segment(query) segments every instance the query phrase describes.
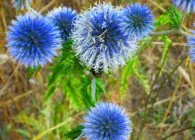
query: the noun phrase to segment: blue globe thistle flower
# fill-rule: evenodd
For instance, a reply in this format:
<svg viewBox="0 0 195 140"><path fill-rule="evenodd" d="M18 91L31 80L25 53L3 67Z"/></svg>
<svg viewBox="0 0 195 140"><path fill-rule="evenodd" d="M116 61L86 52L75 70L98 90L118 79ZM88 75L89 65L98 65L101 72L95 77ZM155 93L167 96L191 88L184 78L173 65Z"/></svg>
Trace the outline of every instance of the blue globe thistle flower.
<svg viewBox="0 0 195 140"><path fill-rule="evenodd" d="M133 5L129 5L125 8L124 9L120 19L121 23L120 22L121 29L125 34L127 36L131 35L135 36L140 39L141 38L148 36L151 33L153 28L154 28L154 22L153 20L154 16L148 6L139 4L131 4Z"/></svg>
<svg viewBox="0 0 195 140"><path fill-rule="evenodd" d="M27 0L12 0L13 4L13 7L17 9L17 10L24 9L25 5L25 1ZM29 3L33 2L31 1L33 0L28 0Z"/></svg>
<svg viewBox="0 0 195 140"><path fill-rule="evenodd" d="M11 26L10 24L7 34L7 39L8 45L7 43L8 50L13 59L26 66L27 67L33 67L44 66L47 62L51 62L53 57L53 56L57 55L57 49L61 46L61 42L60 33L58 30L50 20L40 15L36 15L32 13L28 13L24 15L22 15L17 17L17 20L13 21Z"/></svg>
<svg viewBox="0 0 195 140"><path fill-rule="evenodd" d="M73 27L72 24L77 14L77 12L76 11L71 9L71 8L64 7L60 7L55 9L50 12L49 11L48 18L50 18L55 25L56 26L58 27L61 33L61 36L64 42L68 39L72 28Z"/></svg>
<svg viewBox="0 0 195 140"><path fill-rule="evenodd" d="M96 104L96 106L89 111L88 114L84 117L85 121L84 125L83 123L84 129L83 128L84 136L89 140L128 140L128 139L130 136L131 130L132 132L131 124L130 120L129 120L127 115L123 109L117 105L115 104L109 103L105 103L101 102L103 103Z"/></svg>
<svg viewBox="0 0 195 140"><path fill-rule="evenodd" d="M137 47L135 38L127 38L124 34L120 29L118 18L119 20L120 10L114 7L110 4L104 3L102 4L97 4L89 10L82 13L78 15L73 25L74 25L71 36L75 43L73 47L80 59L82 63L86 65L96 72L107 72L110 70L116 70L119 66L123 66L128 59L133 55Z"/></svg>
<svg viewBox="0 0 195 140"><path fill-rule="evenodd" d="M193 0L172 0L172 2L175 6L179 7L182 11L186 11L188 13L192 12L195 13L195 1Z"/></svg>
<svg viewBox="0 0 195 140"><path fill-rule="evenodd" d="M192 62L195 62L195 37L188 37L188 40L187 45L190 46L189 53L189 54L191 58ZM190 31L194 34L195 34L195 30Z"/></svg>

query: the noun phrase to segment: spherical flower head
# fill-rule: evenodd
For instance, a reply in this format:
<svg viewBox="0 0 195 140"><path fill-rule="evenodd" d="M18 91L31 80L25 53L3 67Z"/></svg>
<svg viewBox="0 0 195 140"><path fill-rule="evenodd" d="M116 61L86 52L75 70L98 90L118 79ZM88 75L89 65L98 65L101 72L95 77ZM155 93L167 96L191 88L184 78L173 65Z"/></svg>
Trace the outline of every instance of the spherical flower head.
<svg viewBox="0 0 195 140"><path fill-rule="evenodd" d="M175 6L179 7L182 11L186 11L188 13L193 12L191 13L195 13L195 0L172 0L172 2Z"/></svg>
<svg viewBox="0 0 195 140"><path fill-rule="evenodd" d="M123 66L128 59L133 55L137 47L136 43L136 39L132 38L127 38L120 29L118 18L119 20L120 10L115 8L109 3L104 3L102 4L97 4L89 10L82 13L77 17L74 23L74 27L72 31L72 35L71 36L75 43L73 47L80 59L82 63L93 69L96 72L107 72L110 70L116 70L119 66Z"/></svg>
<svg viewBox="0 0 195 140"><path fill-rule="evenodd" d="M190 46L189 53L189 54L191 58L192 62L195 62L195 37L191 36L189 36L188 39L188 41L187 45ZM194 34L195 34L195 30L190 31Z"/></svg>
<svg viewBox="0 0 195 140"><path fill-rule="evenodd" d="M147 36L151 33L153 28L154 28L154 23L153 19L154 17L152 13L152 12L147 5L143 5L139 4L136 3L136 4L129 5L125 8L124 9L121 15L120 21L121 21L120 25L121 29L125 34L127 36L131 35L135 36L140 39Z"/></svg>
<svg viewBox="0 0 195 140"><path fill-rule="evenodd" d="M25 5L25 1L27 0L12 0L13 4L13 7L17 9L17 10L24 9ZM32 1L33 0L28 0L28 3L31 3Z"/></svg>
<svg viewBox="0 0 195 140"><path fill-rule="evenodd" d="M85 123L83 124L84 128L83 130L84 134L85 137L89 140L128 140L129 137L132 130L131 127L131 123L127 115L123 109L117 105L115 104L110 103L106 103L100 102L102 103L96 104L97 105L93 108L92 108L84 118L85 119Z"/></svg>
<svg viewBox="0 0 195 140"><path fill-rule="evenodd" d="M33 13L26 13L25 15L21 15L17 17L17 21L15 19L9 27L7 34L7 44L8 50L13 59L26 66L27 67L34 67L43 66L48 62L52 62L52 60L53 56L57 55L57 49L61 46L61 42L60 33L58 30L50 20L40 15L36 15Z"/></svg>
<svg viewBox="0 0 195 140"><path fill-rule="evenodd" d="M62 7L58 7L60 8L56 8L50 12L49 13L47 17L50 18L55 25L56 26L58 27L61 33L61 38L62 38L64 42L69 38L70 33L73 26L73 24L72 24L77 14L77 12L76 11L71 9L72 8Z"/></svg>

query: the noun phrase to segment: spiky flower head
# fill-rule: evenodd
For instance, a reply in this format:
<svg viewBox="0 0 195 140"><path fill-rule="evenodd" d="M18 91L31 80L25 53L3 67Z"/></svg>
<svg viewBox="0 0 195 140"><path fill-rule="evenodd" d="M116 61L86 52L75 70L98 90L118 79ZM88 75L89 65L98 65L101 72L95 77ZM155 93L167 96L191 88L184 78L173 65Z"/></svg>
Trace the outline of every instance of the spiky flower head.
<svg viewBox="0 0 195 140"><path fill-rule="evenodd" d="M144 5L136 3L136 4L129 5L125 8L124 9L120 19L121 23L120 24L122 30L125 34L126 36L131 35L135 36L140 39L141 38L148 36L152 31L152 30L154 27L154 22L153 20L154 16L152 13L152 12L147 5Z"/></svg>
<svg viewBox="0 0 195 140"><path fill-rule="evenodd" d="M195 62L195 37L191 36L189 36L188 39L188 41L187 45L190 46L189 53L189 54L191 58L192 62ZM190 31L194 34L195 34L195 30Z"/></svg>
<svg viewBox="0 0 195 140"><path fill-rule="evenodd" d="M50 20L46 18L41 15L36 15L32 13L26 13L25 15L21 15L17 17L17 20L12 21L12 25L10 25L7 34L7 39L8 45L7 43L8 50L13 59L26 66L27 67L33 67L44 66L47 62L51 62L53 57L53 56L57 55L57 49L61 46L61 42L60 33L58 30Z"/></svg>
<svg viewBox="0 0 195 140"><path fill-rule="evenodd" d="M100 71L106 72L110 70L116 70L119 66L123 66L128 59L132 56L135 51L137 47L135 38L127 38L121 30L119 25L120 9L114 8L111 4L107 3L97 4L89 10L82 13L77 17L74 23L74 27L72 31L72 38L75 42L74 47L73 47L80 59L83 63L97 72L102 72Z"/></svg>
<svg viewBox="0 0 195 140"><path fill-rule="evenodd" d="M55 25L56 26L58 27L61 33L61 36L64 42L69 38L70 33L73 26L72 25L74 24L72 24L77 14L77 12L76 11L71 9L72 8L62 7L58 7L60 8L56 8L49 12L50 13L46 16L49 18L50 18Z"/></svg>
<svg viewBox="0 0 195 140"><path fill-rule="evenodd" d="M172 0L172 2L175 6L179 7L182 11L186 11L188 13L193 12L191 13L195 13L195 0Z"/></svg>
<svg viewBox="0 0 195 140"><path fill-rule="evenodd" d="M96 104L97 105L93 108L92 108L84 118L85 119L85 123L83 124L84 128L83 133L84 131L84 136L89 140L128 140L129 137L132 130L130 120L129 120L127 115L123 109L117 105L112 103L106 103L100 102L102 103Z"/></svg>
<svg viewBox="0 0 195 140"><path fill-rule="evenodd" d="M13 7L17 9L16 10L24 9L25 5L25 2L28 1L28 3L31 3L33 1L31 0L12 0L13 4Z"/></svg>

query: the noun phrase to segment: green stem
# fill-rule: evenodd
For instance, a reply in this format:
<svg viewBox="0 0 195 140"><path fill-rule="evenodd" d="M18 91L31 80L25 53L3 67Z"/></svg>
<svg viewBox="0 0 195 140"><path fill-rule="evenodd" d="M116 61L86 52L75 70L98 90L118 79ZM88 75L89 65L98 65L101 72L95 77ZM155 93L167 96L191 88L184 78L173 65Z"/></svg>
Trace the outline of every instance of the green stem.
<svg viewBox="0 0 195 140"><path fill-rule="evenodd" d="M184 14L182 16L181 23L179 29L182 29L182 27L184 23L186 16L187 13L185 11Z"/></svg>
<svg viewBox="0 0 195 140"><path fill-rule="evenodd" d="M94 77L91 82L91 88L92 98L95 103L96 100L96 79Z"/></svg>
<svg viewBox="0 0 195 140"><path fill-rule="evenodd" d="M168 30L164 31L156 32L151 33L152 36L160 36L167 35L178 34L188 37L186 36L195 37L195 35L188 33L181 29L171 29L173 30Z"/></svg>

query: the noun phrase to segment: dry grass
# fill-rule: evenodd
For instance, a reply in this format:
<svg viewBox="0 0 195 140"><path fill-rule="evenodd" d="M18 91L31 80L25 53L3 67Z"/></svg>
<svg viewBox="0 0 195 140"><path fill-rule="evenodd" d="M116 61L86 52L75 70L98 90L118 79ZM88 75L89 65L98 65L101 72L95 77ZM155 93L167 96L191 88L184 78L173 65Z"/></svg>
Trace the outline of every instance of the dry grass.
<svg viewBox="0 0 195 140"><path fill-rule="evenodd" d="M136 76L132 76L129 80L129 82L127 94L122 101L119 94L120 90L120 82L118 82L118 77L120 77L120 72L115 74L115 78L110 77L106 80L109 84L107 87L108 95L112 101L116 102L122 105L126 108L133 120L134 124L134 132L132 138L134 140L140 129L140 123L143 118L144 111L147 107L150 112L149 117L145 123L143 134L141 139L146 140L158 140L167 136L172 140L190 140L195 139L195 131L191 127L192 120L195 120L195 65L190 62L189 58L185 59L182 65L166 80L165 80L176 66L186 57L187 51L185 45L186 39L183 37L171 36L173 43L169 51L169 59L163 74L161 76L154 84L154 95L159 94L157 98L152 97L154 104L153 109L150 103L146 108L145 106L147 99L147 95L143 87L137 79ZM46 84L48 71L47 68L42 69L41 71L35 74L33 78L28 79L27 74L27 70L22 66L13 62L7 52L6 46L5 36L8 26L18 13L12 8L10 0L0 0L0 139L4 137L3 135L8 135L7 140L21 140L22 136L15 130L23 125L16 122L15 117L20 113L27 109L30 110L31 114L37 115L37 106L43 107L42 102ZM159 61L162 50L163 43L157 38L155 38L152 44L153 47L147 47L141 54L139 58L142 66L142 70L151 82L155 79L160 68ZM70 6L79 11L89 6L94 0L34 0L32 7L43 13L45 13L55 7L63 5ZM146 2L153 10L157 16L164 12L169 5L169 2L164 2L164 0L142 0L142 2ZM128 0L113 0L112 2L116 5L120 4L124 5L128 3ZM190 27L194 21L193 22L193 14L186 23L186 26ZM9 127L11 124L11 130L9 130L9 134L4 134L6 133L5 129Z"/></svg>

